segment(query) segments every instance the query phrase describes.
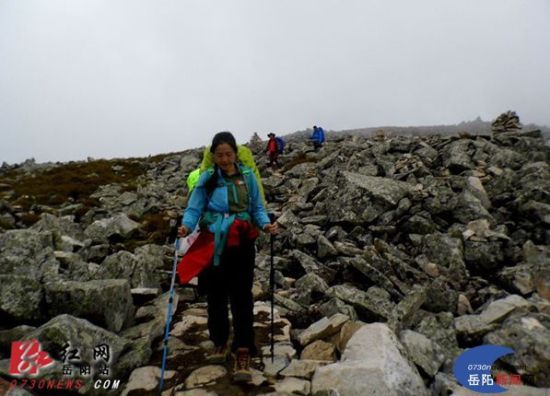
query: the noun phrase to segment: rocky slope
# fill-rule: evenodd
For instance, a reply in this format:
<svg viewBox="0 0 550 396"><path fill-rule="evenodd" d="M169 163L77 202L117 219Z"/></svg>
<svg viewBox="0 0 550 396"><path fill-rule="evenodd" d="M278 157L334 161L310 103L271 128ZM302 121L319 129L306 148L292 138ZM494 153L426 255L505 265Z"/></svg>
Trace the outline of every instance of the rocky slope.
<svg viewBox="0 0 550 396"><path fill-rule="evenodd" d="M192 286L179 288L171 335L165 391L167 395L324 394L358 395L371 394L462 394L452 375L452 362L463 349L486 343L511 346L516 352L499 360L497 370L520 375L524 385L515 387L518 394L535 394L548 386L550 323L550 150L537 130L502 131L482 136L363 137L349 136L331 140L317 153L301 140L288 143L281 170L268 169L259 144L254 145L271 212L276 212L282 232L275 238L275 359L271 361L269 347L269 239L259 238L255 288L255 327L263 355L253 360L254 378L250 384L239 386L230 383L231 365L208 365L205 358L211 346L207 337L205 304ZM67 378L61 360L67 343L80 349L82 362L93 362L92 350L101 342L110 344L109 377L121 379L123 386L117 391L94 390L91 379L99 376L98 362L94 362L80 394L154 395L157 389L173 249L169 240L170 220L179 216L186 200L185 176L198 165L203 150L198 149L151 158L66 164L3 166L0 179L0 376L10 382L8 367L11 341L37 338L58 362L42 376L46 378ZM36 395L48 392L26 389Z"/></svg>

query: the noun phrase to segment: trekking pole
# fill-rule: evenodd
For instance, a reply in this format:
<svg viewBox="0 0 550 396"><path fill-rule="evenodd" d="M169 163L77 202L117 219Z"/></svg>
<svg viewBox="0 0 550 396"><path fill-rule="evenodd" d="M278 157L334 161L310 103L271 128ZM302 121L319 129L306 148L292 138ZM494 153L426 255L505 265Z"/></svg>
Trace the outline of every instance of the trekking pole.
<svg viewBox="0 0 550 396"><path fill-rule="evenodd" d="M159 393L162 392L164 384L164 374L166 366L166 362L168 347L168 339L172 317L172 310L174 297L175 281L176 271L178 259L179 242L179 238L177 236L174 243L175 248L171 282L169 296L169 301L167 311L166 327L165 328L163 344L163 355L159 389Z"/></svg>
<svg viewBox="0 0 550 396"><path fill-rule="evenodd" d="M271 362L274 363L274 289L275 285L274 272L274 239L275 237L272 233L270 236L270 289L271 311L271 338L270 342ZM275 215L273 213L269 213L270 222L274 223L275 219Z"/></svg>

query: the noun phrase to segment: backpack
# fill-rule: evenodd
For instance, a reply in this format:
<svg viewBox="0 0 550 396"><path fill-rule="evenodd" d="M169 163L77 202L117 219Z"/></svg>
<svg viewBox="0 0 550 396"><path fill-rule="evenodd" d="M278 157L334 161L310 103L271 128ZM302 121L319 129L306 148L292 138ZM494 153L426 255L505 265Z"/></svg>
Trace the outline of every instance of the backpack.
<svg viewBox="0 0 550 396"><path fill-rule="evenodd" d="M193 190L197 183L199 179L200 175L200 168L198 168L194 170L188 175L187 181L187 185L189 193Z"/></svg>
<svg viewBox="0 0 550 396"><path fill-rule="evenodd" d="M322 127L320 127L318 128L319 134L319 141L320 143L324 143L325 141L325 136L324 131Z"/></svg>
<svg viewBox="0 0 550 396"><path fill-rule="evenodd" d="M276 136L275 139L277 143L278 152L279 154L283 154L285 146L285 144L284 140L280 137Z"/></svg>
<svg viewBox="0 0 550 396"><path fill-rule="evenodd" d="M249 148L238 144L237 161L251 169L253 172L257 182L260 195L265 206L266 203L265 196L261 178L259 171L254 160L253 154ZM201 173L205 171L209 168L214 166L213 154L210 151L210 147L206 147L203 155L203 159L200 168ZM198 181L198 177L194 184L193 189Z"/></svg>

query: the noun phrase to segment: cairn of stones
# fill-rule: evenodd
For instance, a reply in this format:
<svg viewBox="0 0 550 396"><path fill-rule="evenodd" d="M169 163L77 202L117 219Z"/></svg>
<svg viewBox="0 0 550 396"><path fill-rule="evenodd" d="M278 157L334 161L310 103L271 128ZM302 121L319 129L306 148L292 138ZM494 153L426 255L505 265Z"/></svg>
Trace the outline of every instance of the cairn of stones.
<svg viewBox="0 0 550 396"><path fill-rule="evenodd" d="M515 111L508 111L503 113L497 117L495 121L491 124L493 132L499 132L516 131L522 128L519 117Z"/></svg>

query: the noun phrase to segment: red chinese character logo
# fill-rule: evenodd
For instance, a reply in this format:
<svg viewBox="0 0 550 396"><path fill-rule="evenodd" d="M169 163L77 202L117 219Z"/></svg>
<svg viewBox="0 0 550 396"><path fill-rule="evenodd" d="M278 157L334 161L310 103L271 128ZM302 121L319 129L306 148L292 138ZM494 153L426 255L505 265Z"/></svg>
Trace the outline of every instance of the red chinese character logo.
<svg viewBox="0 0 550 396"><path fill-rule="evenodd" d="M11 355L9 372L11 375L18 376L29 375L33 376L38 374L40 369L51 366L54 362L48 354L47 352L41 350L41 344L35 339L32 340L12 342L11 351Z"/></svg>

